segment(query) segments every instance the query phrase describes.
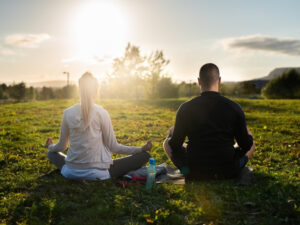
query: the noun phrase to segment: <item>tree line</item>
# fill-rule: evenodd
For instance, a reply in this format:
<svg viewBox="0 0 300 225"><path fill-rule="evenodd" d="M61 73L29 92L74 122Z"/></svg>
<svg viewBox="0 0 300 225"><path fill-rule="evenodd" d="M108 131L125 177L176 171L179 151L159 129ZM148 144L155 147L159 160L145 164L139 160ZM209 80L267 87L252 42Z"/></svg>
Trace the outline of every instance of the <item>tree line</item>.
<svg viewBox="0 0 300 225"><path fill-rule="evenodd" d="M100 89L99 94L101 98L136 98L140 99L151 98L167 98L190 97L200 95L201 91L196 81L192 83L182 82L178 84L172 82L171 78L167 77L161 77L151 91L145 96L146 87L141 85L139 90L137 87L133 86L133 93L124 89L116 88L116 86L110 86L110 83L100 83ZM0 99L3 100L26 101L55 99L78 98L79 96L78 91L78 87L74 85L65 86L61 88L43 87L42 88L26 87L26 83L22 82L20 83L8 85L4 84L0 84ZM222 95L237 97L245 97L254 95L259 93L259 90L248 84L244 83L238 83L234 84L221 84L221 88L220 91ZM142 93L142 88L145 88L145 89Z"/></svg>
<svg viewBox="0 0 300 225"><path fill-rule="evenodd" d="M300 99L300 73L297 71L293 69L270 81L262 91L263 96L270 99Z"/></svg>
<svg viewBox="0 0 300 225"><path fill-rule="evenodd" d="M138 47L129 43L126 47L124 55L121 57L114 59L112 66L113 69L111 73L106 75L105 79L101 83L101 95L105 98L166 98L189 97L199 95L201 92L197 82L189 82L174 83L171 78L166 72L166 68L170 61L166 59L162 51L157 50L147 55L142 55L139 47ZM261 90L257 88L254 82L250 81L243 82L230 84L222 84L220 91L223 94L229 96L241 97L259 95ZM197 81L197 77L195 77L195 81Z"/></svg>
<svg viewBox="0 0 300 225"><path fill-rule="evenodd" d="M62 98L74 98L78 97L78 89L76 85L68 85L64 87L60 88L43 87L43 88L26 87L26 84L23 82L15 84L7 85L4 83L0 84L0 99L10 101L10 100L19 101L45 100L51 99Z"/></svg>
<svg viewBox="0 0 300 225"><path fill-rule="evenodd" d="M112 72L107 74L100 82L100 89L99 93L101 98L125 98L144 99L190 97L199 95L201 92L197 82L188 82L175 83L167 73L166 68L170 61L165 58L163 51L157 50L147 55L142 55L139 47L128 43L123 56L115 58L112 64ZM241 97L254 97L262 94L267 98L300 98L299 87L300 74L294 70L282 76L269 82L263 89L257 86L254 81L247 81L225 84L221 84L220 91L224 96ZM25 82L10 85L0 84L0 99L21 101L40 100L44 100L58 98L78 98L78 87L75 85L70 85L60 88L45 87L41 88L26 87ZM195 76L195 81L198 79Z"/></svg>

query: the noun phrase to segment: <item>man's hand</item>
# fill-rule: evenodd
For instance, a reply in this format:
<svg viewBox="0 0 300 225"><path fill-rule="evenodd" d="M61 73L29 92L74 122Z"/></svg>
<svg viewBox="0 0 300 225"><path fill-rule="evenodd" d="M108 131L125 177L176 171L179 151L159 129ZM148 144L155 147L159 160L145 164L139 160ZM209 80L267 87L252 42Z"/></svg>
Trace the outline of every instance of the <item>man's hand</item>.
<svg viewBox="0 0 300 225"><path fill-rule="evenodd" d="M47 138L45 146L46 147L48 148L50 144L51 146L53 144L53 142L52 138Z"/></svg>
<svg viewBox="0 0 300 225"><path fill-rule="evenodd" d="M149 139L146 144L143 146L142 145L142 150L143 152L148 151L150 151L152 147L152 143Z"/></svg>
<svg viewBox="0 0 300 225"><path fill-rule="evenodd" d="M174 126L172 126L168 131L168 135L170 138L173 134L174 130Z"/></svg>

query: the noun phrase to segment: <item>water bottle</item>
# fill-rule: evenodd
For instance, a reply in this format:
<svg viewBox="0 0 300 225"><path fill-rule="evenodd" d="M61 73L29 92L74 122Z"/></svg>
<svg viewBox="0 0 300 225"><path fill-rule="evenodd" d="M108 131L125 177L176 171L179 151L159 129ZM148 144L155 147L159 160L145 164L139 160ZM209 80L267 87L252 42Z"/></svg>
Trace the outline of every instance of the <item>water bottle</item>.
<svg viewBox="0 0 300 225"><path fill-rule="evenodd" d="M154 158L150 158L149 161L149 166L147 168L147 176L146 189L149 190L153 187L155 186L156 182L156 173L155 160Z"/></svg>

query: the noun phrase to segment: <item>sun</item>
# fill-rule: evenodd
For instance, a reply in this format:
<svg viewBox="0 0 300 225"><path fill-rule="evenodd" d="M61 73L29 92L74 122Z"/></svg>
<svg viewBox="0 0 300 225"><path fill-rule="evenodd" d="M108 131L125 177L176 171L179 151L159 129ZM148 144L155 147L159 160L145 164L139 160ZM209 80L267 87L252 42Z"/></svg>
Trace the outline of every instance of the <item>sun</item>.
<svg viewBox="0 0 300 225"><path fill-rule="evenodd" d="M79 10L73 21L73 27L72 38L74 42L74 45L77 56L81 58L102 58L107 55L114 56L118 55L123 50L126 43L125 37L126 35L126 27L125 20L120 10L113 5L108 3L99 2L96 2L84 5L79 9Z"/></svg>

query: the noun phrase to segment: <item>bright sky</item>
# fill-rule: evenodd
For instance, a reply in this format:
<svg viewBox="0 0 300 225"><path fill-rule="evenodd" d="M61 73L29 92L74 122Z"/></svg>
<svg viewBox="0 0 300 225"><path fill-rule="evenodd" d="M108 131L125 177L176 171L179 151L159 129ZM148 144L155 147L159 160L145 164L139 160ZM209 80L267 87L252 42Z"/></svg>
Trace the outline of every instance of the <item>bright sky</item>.
<svg viewBox="0 0 300 225"><path fill-rule="evenodd" d="M233 0L122 0L117 1L61 0L0 0L0 82L24 81L28 82L64 79L62 72L67 71L71 73L71 79L77 80L87 69L98 76L102 76L111 70L112 59L123 54L127 41L140 47L142 53L147 54L156 49L163 50L166 58L172 60L167 69L169 74L175 81L186 81L195 80L201 65L208 62L214 62L219 66L223 80L231 81L244 80L265 76L276 67L300 66L300 29L299 25L300 17L300 1L294 0L253 0L249 1Z"/></svg>

